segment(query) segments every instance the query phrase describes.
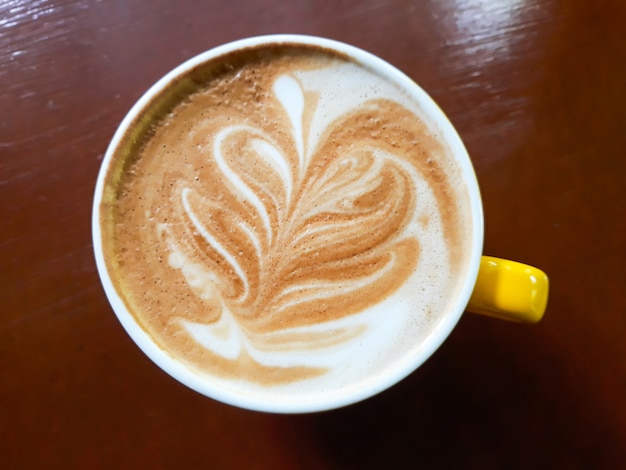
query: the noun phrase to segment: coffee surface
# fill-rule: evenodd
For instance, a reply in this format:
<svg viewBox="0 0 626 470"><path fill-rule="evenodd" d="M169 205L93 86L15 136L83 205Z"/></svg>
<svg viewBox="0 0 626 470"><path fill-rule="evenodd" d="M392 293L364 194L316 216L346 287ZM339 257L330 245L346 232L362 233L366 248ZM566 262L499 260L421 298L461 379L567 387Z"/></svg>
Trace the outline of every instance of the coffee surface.
<svg viewBox="0 0 626 470"><path fill-rule="evenodd" d="M297 394L299 390L323 391L364 380L394 363L403 361L433 329L456 297L468 262L470 227L467 192L451 153L412 97L388 79L339 54L307 46L276 46L252 49L215 59L180 101L143 133L143 145L123 162L124 172L111 172L106 183L112 196L104 199L101 208L105 259L116 289L136 320L161 348L196 371L245 390L271 387ZM163 93L157 100L173 99Z"/></svg>

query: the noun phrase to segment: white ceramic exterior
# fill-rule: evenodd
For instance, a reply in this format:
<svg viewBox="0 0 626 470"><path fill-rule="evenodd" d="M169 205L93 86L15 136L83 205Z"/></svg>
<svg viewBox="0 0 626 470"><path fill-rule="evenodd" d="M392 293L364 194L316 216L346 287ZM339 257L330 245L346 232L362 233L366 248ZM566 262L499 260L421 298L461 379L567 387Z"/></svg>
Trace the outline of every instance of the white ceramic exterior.
<svg viewBox="0 0 626 470"><path fill-rule="evenodd" d="M115 313L127 332L144 353L162 369L183 384L204 395L231 405L260 411L282 413L305 413L332 409L348 405L368 398L392 386L410 374L423 364L445 340L456 325L467 305L475 284L482 252L483 238L483 217L481 199L474 171L468 154L457 132L439 107L417 84L397 69L381 59L360 49L340 42L316 37L296 35L271 35L245 39L226 44L197 55L171 71L150 88L133 106L118 128L106 152L97 181L93 206L92 222L93 240L97 268L107 297ZM333 393L309 396L304 392L298 400L286 401L272 399L270 393L263 396L234 392L199 375L158 347L149 336L137 323L114 288L104 259L100 225L100 208L105 178L115 150L137 116L161 90L165 89L175 79L202 63L238 49L251 47L263 44L277 44L281 43L310 44L338 51L373 69L398 85L414 98L439 131L457 159L469 192L472 227L471 244L473 248L468 273L454 307L436 327L416 353L399 367L395 367L386 374L379 374L357 387L344 387Z"/></svg>

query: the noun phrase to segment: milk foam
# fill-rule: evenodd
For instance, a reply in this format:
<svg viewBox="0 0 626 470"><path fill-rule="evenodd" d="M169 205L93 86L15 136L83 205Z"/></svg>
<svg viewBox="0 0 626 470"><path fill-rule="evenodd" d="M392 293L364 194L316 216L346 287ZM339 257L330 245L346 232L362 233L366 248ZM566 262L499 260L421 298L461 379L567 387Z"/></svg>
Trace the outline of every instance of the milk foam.
<svg viewBox="0 0 626 470"><path fill-rule="evenodd" d="M158 313L179 340L168 339L167 329L159 330L146 312L160 307L143 296L132 309L154 337L177 357L227 387L258 393L282 393L286 399L302 393L322 393L335 389L338 382L354 385L399 364L419 347L443 315L455 292L459 267L451 253L450 222L463 238L468 228L443 209L442 194L455 194L453 204L462 204L455 188L460 180L444 148L421 121L422 113L418 105L392 83L359 65L334 58L322 67L286 70L271 79L264 99L275 102L279 129L240 117L217 122L197 116L174 152L192 146L195 157L179 158L184 170L160 172L169 183L169 204L166 210L155 200L144 212L157 247L144 245L142 250L156 252L177 275L171 287L182 297L185 291L197 299L181 312L178 305ZM425 132L424 140L406 143L397 129L386 135L385 123L394 122L394 116L384 116L389 110L410 116L419 130L407 129L408 139ZM232 366L229 373L202 365L197 358L203 352ZM300 371L296 377L275 382L258 376L275 369ZM335 133L333 126L354 121L367 122L366 135L349 126ZM147 148L156 153L155 162L171 160L157 145ZM210 180L185 175L205 172L204 165L210 166ZM252 369L237 366L243 358L257 365ZM198 351L195 359L184 356L190 347ZM143 182L138 188L140 193L152 185ZM429 173L435 163L438 177ZM182 336L184 347L175 348ZM388 224L396 229L386 234ZM151 175L149 163L143 171ZM190 311L203 305L204 311Z"/></svg>

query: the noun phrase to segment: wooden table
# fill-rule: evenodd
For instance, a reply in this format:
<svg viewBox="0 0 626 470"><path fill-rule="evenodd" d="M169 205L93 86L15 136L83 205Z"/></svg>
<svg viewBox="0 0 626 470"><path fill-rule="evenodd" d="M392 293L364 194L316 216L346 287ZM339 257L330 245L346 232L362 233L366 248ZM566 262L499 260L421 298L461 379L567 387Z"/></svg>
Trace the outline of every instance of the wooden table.
<svg viewBox="0 0 626 470"><path fill-rule="evenodd" d="M233 468L239 469L484 468L626 468L626 251L626 3L543 0L480 1L474 0L362 2L350 1L176 1L17 0L0 3L0 225L1 229L0 386L0 467L4 469ZM237 38L275 32L314 34L345 41L377 54L407 72L434 97L456 125L472 156L483 194L486 223L485 253L524 261L542 267L551 277L552 289L546 319L537 326L525 326L468 315L428 363L396 387L368 401L337 411L301 416L268 415L224 406L183 387L151 363L128 338L110 308L98 280L92 251L90 216L95 179L106 147L116 127L135 100L165 72L196 53Z"/></svg>

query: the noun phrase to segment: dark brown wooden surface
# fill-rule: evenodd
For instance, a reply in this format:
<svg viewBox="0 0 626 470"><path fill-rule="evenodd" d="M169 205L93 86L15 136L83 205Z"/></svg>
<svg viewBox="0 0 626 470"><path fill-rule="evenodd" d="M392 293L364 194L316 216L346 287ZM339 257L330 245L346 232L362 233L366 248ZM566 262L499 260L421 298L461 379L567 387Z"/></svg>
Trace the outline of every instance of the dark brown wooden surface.
<svg viewBox="0 0 626 470"><path fill-rule="evenodd" d="M619 1L471 0L366 2L348 1L184 1L10 0L0 3L0 240L1 291L0 324L0 468L96 468L288 468L626 468L626 209L626 3ZM167 377L134 346L112 313L99 283L92 254L90 218L93 189L101 159L115 128L135 100L162 74L196 53L240 37L281 32L316 34L348 42L380 55L415 79L439 102L466 141L482 188L486 222L485 252L541 266L551 277L552 289L545 321L533 327L466 315L443 347L418 372L380 396L342 410L303 416L275 416L235 409L200 396Z"/></svg>

